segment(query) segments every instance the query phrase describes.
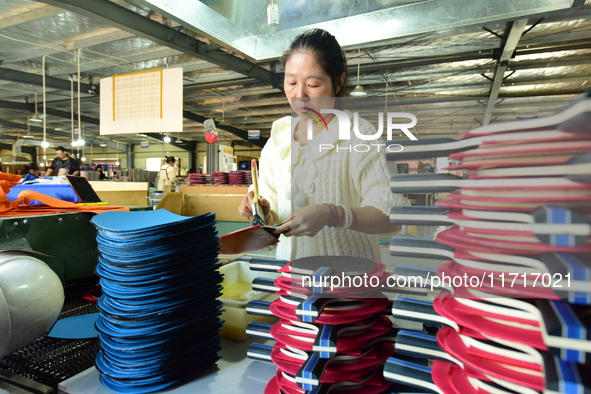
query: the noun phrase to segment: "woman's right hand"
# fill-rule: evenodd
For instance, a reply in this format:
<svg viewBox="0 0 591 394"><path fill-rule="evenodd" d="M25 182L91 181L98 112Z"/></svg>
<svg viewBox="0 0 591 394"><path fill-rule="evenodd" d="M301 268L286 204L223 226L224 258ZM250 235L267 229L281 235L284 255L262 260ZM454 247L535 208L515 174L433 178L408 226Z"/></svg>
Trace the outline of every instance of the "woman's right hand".
<svg viewBox="0 0 591 394"><path fill-rule="evenodd" d="M238 212L252 223L253 216L252 209L252 205L254 197L254 192L250 191L244 198L238 208ZM261 197L260 196L258 202L263 211L265 223L266 222L270 213L270 205L269 201Z"/></svg>

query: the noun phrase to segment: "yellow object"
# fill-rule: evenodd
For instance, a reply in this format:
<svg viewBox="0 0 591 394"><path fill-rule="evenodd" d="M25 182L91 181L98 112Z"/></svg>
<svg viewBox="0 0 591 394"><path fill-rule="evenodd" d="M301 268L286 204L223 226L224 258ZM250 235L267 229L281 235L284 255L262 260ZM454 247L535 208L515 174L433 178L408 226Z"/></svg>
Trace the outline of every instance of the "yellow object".
<svg viewBox="0 0 591 394"><path fill-rule="evenodd" d="M272 273L251 271L247 262L241 261L235 261L220 267L219 272L225 275L222 284L222 295L220 298L223 304L224 311L220 317L224 322L221 330L218 336L240 342L246 341L249 337L246 334L246 326L251 322L273 323L278 318L272 317L250 315L246 313L246 306L250 300L272 301L278 297L273 294L255 291L252 290L251 284L253 279L257 277L266 277L275 278L279 274Z"/></svg>
<svg viewBox="0 0 591 394"><path fill-rule="evenodd" d="M261 296L261 292L252 290L251 282L245 282L239 281L234 283L226 285L222 291L222 298L237 301L249 301L256 298Z"/></svg>

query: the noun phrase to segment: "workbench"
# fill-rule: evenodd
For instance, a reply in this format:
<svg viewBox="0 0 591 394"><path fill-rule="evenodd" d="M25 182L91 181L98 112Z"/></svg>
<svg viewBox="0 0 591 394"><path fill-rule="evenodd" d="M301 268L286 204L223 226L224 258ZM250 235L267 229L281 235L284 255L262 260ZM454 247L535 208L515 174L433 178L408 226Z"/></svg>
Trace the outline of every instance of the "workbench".
<svg viewBox="0 0 591 394"><path fill-rule="evenodd" d="M183 394L229 394L262 394L267 383L275 374L276 369L273 364L250 360L246 356L248 347L253 340L240 343L222 339L222 349L219 353L221 358L216 365L183 383L168 390L159 391L158 393ZM60 383L58 389L62 392L68 394L112 394L113 392L107 389L100 383L98 370L94 366L75 376Z"/></svg>

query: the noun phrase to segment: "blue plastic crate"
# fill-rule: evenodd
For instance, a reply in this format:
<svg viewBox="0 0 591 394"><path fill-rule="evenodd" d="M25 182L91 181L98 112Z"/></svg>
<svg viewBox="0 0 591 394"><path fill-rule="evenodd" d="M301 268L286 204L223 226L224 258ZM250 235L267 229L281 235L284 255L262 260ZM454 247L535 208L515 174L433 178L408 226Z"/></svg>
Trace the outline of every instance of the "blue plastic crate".
<svg viewBox="0 0 591 394"><path fill-rule="evenodd" d="M62 200L72 202L81 202L70 184L43 184L37 183L35 184L20 184L12 187L6 197L11 201L13 201L17 199L20 192L26 190L31 190ZM44 204L38 201L33 201L29 203L32 206L43 206Z"/></svg>

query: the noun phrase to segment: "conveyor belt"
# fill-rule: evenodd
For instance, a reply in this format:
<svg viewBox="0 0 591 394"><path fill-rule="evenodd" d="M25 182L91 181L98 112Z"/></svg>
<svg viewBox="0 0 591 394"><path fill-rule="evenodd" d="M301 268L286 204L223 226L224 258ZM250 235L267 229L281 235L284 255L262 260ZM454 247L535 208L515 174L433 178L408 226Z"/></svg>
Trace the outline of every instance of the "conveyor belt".
<svg viewBox="0 0 591 394"><path fill-rule="evenodd" d="M0 359L0 369L16 374L51 387L57 391L58 383L83 371L93 366L95 357L99 350L99 343L97 338L86 340L70 340L42 337L31 344L19 350ZM98 312L97 304L82 300L82 294L93 288L98 281L98 278L88 278L66 286L66 298L60 319L69 317ZM31 392L39 392L32 389Z"/></svg>

